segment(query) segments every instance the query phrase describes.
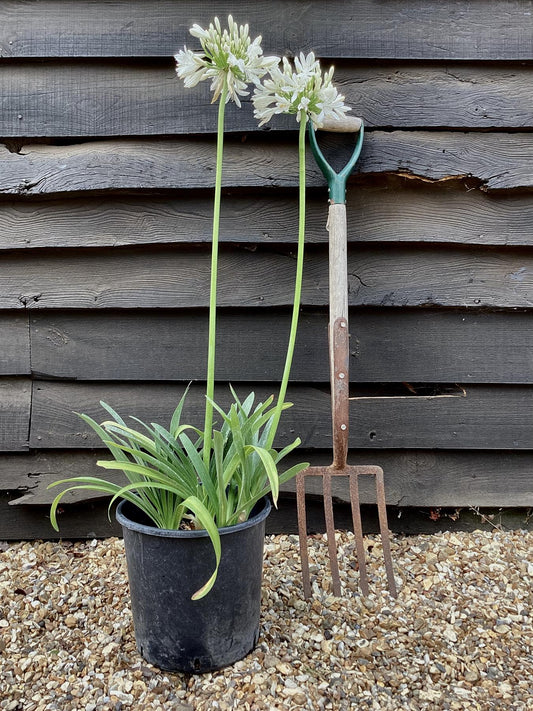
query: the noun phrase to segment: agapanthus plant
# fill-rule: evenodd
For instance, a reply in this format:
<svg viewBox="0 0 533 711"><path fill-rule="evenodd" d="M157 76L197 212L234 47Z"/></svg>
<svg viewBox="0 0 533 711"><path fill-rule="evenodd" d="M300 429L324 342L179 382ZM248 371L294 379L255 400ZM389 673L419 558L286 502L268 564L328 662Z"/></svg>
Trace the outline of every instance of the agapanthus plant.
<svg viewBox="0 0 533 711"><path fill-rule="evenodd" d="M178 405L168 430L155 423L148 425L133 417L142 430L132 428L108 405L101 403L112 418L100 425L87 415L80 415L111 451L114 460L96 462L102 468L123 471L128 483L121 485L95 477L75 477L55 482L51 485L72 484L55 498L51 510L51 522L57 530L56 511L62 496L71 489L90 489L113 495L111 503L119 497L132 502L160 528L179 528L185 520L195 528L204 528L210 536L216 556L216 565L212 576L194 595L195 600L202 597L211 589L216 579L221 550L218 528L247 520L255 503L269 492L276 504L280 484L286 482L309 464L299 464L280 474L277 469L280 460L301 443L299 438L279 452L271 448L281 411L291 405L282 399L273 407L273 398L254 406L253 392L241 403L233 390L234 402L226 413L214 401L216 302L225 105L230 99L240 106L240 97L246 96L248 84L258 85L261 78L279 63L278 57L263 57L259 37L250 41L248 26L237 25L230 15L227 29L222 29L218 18L205 30L195 24L190 33L201 41L202 53L195 53L185 48L175 55L178 76L191 88L204 80L210 80L214 101L218 101L217 144L212 239L206 400L204 430L180 423L185 394ZM214 408L223 420L219 430L213 427Z"/></svg>
<svg viewBox="0 0 533 711"><path fill-rule="evenodd" d="M293 114L299 124L299 222L296 278L290 334L286 360L268 444L272 446L283 408L290 374L295 345L300 307L304 257L306 200L305 137L307 124L310 120L315 128L323 127L324 121L341 119L350 109L344 105L344 98L332 83L333 66L323 75L319 62L311 51L306 57L303 53L294 59L294 65L286 58L269 70L270 77L255 89L252 99L255 108L254 115L260 121L259 125L265 124L278 114Z"/></svg>

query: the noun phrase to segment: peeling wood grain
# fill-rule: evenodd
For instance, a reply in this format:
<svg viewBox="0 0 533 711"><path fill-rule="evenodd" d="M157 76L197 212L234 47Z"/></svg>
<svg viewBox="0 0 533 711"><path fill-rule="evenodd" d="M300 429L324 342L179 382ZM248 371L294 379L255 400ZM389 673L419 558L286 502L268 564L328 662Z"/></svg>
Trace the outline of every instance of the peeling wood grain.
<svg viewBox="0 0 533 711"><path fill-rule="evenodd" d="M350 370L352 381L359 383L436 383L533 384L533 312L471 313L466 311L374 309L350 309ZM63 378L75 380L134 381L182 381L205 378L207 345L207 312L173 313L152 311L63 313L33 311L31 316L32 370L37 377L45 379ZM231 313L220 312L218 316L217 359L217 378L222 381L275 382L280 380L290 322L290 311L249 309ZM305 311L301 314L296 348L290 382L328 382L327 329L327 309L320 312Z"/></svg>
<svg viewBox="0 0 533 711"><path fill-rule="evenodd" d="M108 450L89 450L52 452L32 450L23 454L1 454L0 459L0 491L9 491L22 497L32 498L32 503L51 503L55 495L52 490L46 492L46 486L56 480L70 476L94 475L101 471L96 466L96 459ZM75 500L84 500L79 498Z"/></svg>
<svg viewBox="0 0 533 711"><path fill-rule="evenodd" d="M0 276L0 309L34 309L185 308L204 307L208 304L210 256L206 249L168 250L162 249L149 254L142 250L125 249L46 254L5 255ZM438 306L518 308L529 309L533 304L533 257L526 251L473 248L436 249L408 246L383 249L372 247L350 247L348 258L349 303L353 306ZM295 262L294 255L266 251L227 248L221 251L219 277L219 307L262 307L292 305ZM302 304L310 306L322 306L328 303L328 282L326 249L309 249L305 265Z"/></svg>
<svg viewBox="0 0 533 711"><path fill-rule="evenodd" d="M525 159L529 161L533 155L533 135L527 133L497 134L406 132L394 131L389 133L376 132L369 137L363 157L362 172L395 172L433 181L453 180L467 176L478 178L487 190L496 190L516 188L529 188L533 186L533 177L530 171L525 170Z"/></svg>
<svg viewBox="0 0 533 711"><path fill-rule="evenodd" d="M61 491L61 487L48 489L49 485L61 479L76 476L99 476L120 483L126 480L122 472L104 471L96 465L96 460L109 458L108 450L89 450L91 451L59 452L31 452L24 456L0 456L0 491L10 491L17 496L9 501L11 506L30 505L50 505L57 494ZM62 503L68 504L105 498L100 492L78 491L66 493Z"/></svg>
<svg viewBox="0 0 533 711"><path fill-rule="evenodd" d="M159 190L212 187L214 179L214 142L209 138L102 142L64 146L35 144L22 147L19 153L11 153L4 147L0 149L0 194L33 195L118 190ZM477 178L489 190L533 187L530 165L533 158L533 133L500 134L490 133L411 132L395 131L389 133L377 131L367 136L358 168L359 173L368 174L398 173L432 181L453 180L466 176ZM224 187L293 187L297 185L297 163L296 142L285 139L273 142L251 136L245 143L235 139L226 141L223 181ZM324 179L312 158L308 156L308 187L325 185ZM340 163L348 158L352 146L343 145L339 151Z"/></svg>
<svg viewBox="0 0 533 711"><path fill-rule="evenodd" d="M368 179L349 186L347 195L348 213L348 241L353 242L422 242L511 246L530 245L533 231L533 202L528 194L488 193L472 189L471 182L430 185L407 179ZM126 196L46 199L23 198L0 201L0 250L44 248L118 247L155 244L210 243L212 228L212 198L206 191L186 191L175 197L130 197ZM297 238L297 199L294 190L261 192L251 189L247 191L233 191L225 196L222 205L220 242L225 243L294 243ZM326 205L323 190L308 190L306 224L306 244L327 243L328 234L325 228Z"/></svg>
<svg viewBox="0 0 533 711"><path fill-rule="evenodd" d="M350 446L368 450L385 448L426 449L498 449L527 450L533 448L533 401L531 388L516 386L472 386L466 386L466 396L448 397L401 397L359 398L352 402L350 409L351 425ZM104 418L98 403L102 398L122 414L135 414L145 421L168 422L185 387L172 384L79 384L52 382L34 383L33 396L31 446L37 448L94 448L99 441L78 417L73 414L73 410L86 412L100 421ZM286 398L295 404L284 415L278 434L278 440L281 447L300 435L303 448L327 448L331 446L330 401L327 391L315 387L294 385ZM201 426L204 398L203 386L192 386L183 420ZM224 407L229 404L229 390L221 386L216 393L216 398ZM259 385L253 389L262 400L276 389ZM237 392L244 397L251 389L237 385Z"/></svg>
<svg viewBox="0 0 533 711"><path fill-rule="evenodd" d="M344 0L329 0L327 13L319 0L287 3L281 0L260 0L251 5L243 0L223 0L216 3L216 13L220 18L232 13L237 21L250 22L252 36L262 33L265 52L279 54L313 50L321 57L407 58L422 59L529 60L533 53L531 6L529 0L478 0L474 3L451 0L428 0L411 4L398 0L389 0L385 7L375 0L358 0L356 5L347 4ZM0 27L0 49L3 57L26 57L171 56L185 43L192 44L187 30L195 21L204 26L214 17L213 4L209 2L177 3L167 0L122 0L111 3L100 0L90 0L80 3L73 0L42 0L36 13L34 3L11 0L3 3Z"/></svg>
<svg viewBox="0 0 533 711"><path fill-rule="evenodd" d="M51 194L92 190L158 190L211 187L214 183L215 148L212 139L187 139L180 140L96 142L66 146L55 146L36 144L22 147L19 153L11 153L4 147L0 152L0 191L6 194L29 195ZM243 146L242 142L228 140L225 152L224 186L292 186L296 184L297 172L297 154L295 146L282 148L286 165L281 175L275 176L276 166L280 168L278 146L253 145ZM319 169L314 168L315 184ZM242 161L251 163L246 167Z"/></svg>
<svg viewBox="0 0 533 711"><path fill-rule="evenodd" d="M216 133L216 106L212 102L208 84L200 84L193 92L176 79L173 58L169 57L161 66L141 65L137 63L33 62L0 64L0 93L2 100L0 135L4 137L76 137ZM532 67L528 65L440 65L418 66L411 64L389 63L370 66L360 63L341 62L336 68L335 79L349 106L364 119L367 128L398 128L525 129L533 127L533 108L531 101ZM244 101L242 110L229 103L225 123L233 131L258 132L258 127L250 101ZM268 125L269 131L292 130L295 124L293 116L274 117Z"/></svg>

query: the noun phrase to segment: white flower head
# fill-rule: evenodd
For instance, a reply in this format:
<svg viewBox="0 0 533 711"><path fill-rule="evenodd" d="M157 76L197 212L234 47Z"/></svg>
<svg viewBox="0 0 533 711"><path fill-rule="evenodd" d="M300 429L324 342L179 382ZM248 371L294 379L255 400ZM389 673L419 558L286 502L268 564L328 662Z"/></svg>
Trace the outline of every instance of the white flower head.
<svg viewBox="0 0 533 711"><path fill-rule="evenodd" d="M185 47L174 56L177 63L176 69L178 77L182 78L187 89L204 80L211 80L211 88L214 102L218 99L224 87L228 87L226 101L233 100L240 108L241 104L239 97L248 95L247 86L251 83L258 87L261 78L273 67L279 63L279 57L263 57L260 35L251 42L248 25L237 25L229 14L227 28L222 29L219 19L215 17L207 30L196 24L190 29L190 34L200 40L203 52L199 53L192 52Z"/></svg>
<svg viewBox="0 0 533 711"><path fill-rule="evenodd" d="M285 56L282 63L270 68L270 77L256 87L252 100L255 108L254 115L260 122L260 126L266 123L276 114L296 114L297 122L301 120L302 114L306 115L316 128L322 127L325 119L331 118L335 119L342 118L350 109L344 103L344 96L340 95L332 82L333 66L323 75L319 63L312 51L306 57L303 53L294 59L294 68Z"/></svg>

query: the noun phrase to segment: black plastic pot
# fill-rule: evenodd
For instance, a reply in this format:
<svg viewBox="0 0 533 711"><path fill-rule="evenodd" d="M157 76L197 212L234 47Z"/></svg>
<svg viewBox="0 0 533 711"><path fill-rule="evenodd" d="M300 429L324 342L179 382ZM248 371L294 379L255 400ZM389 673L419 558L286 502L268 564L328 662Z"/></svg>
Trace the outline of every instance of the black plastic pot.
<svg viewBox="0 0 533 711"><path fill-rule="evenodd" d="M153 526L141 511L129 502L123 501L118 506L116 516L123 529L137 649L147 661L164 670L199 673L216 670L240 660L255 647L259 634L265 520L271 509L271 503L265 498L257 505L247 522L219 529L221 540L221 559L217 579L211 591L202 599L194 601L190 598L209 578L214 570L215 558L210 539L205 531L182 531L159 529Z"/></svg>

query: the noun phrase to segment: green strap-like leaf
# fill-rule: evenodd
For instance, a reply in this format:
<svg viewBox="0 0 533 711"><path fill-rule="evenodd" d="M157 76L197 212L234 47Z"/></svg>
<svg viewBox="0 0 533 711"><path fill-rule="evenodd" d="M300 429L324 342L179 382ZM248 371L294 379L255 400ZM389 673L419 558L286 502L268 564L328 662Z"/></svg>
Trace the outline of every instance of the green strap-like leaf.
<svg viewBox="0 0 533 711"><path fill-rule="evenodd" d="M217 494L217 490L210 476L210 474L202 458L193 443L185 433L180 434L180 440L186 450L191 462L195 469L208 497L216 508Z"/></svg>
<svg viewBox="0 0 533 711"><path fill-rule="evenodd" d="M189 491L180 482L175 480L164 474L147 467L130 462L126 463L102 460L97 462L97 465L107 469L119 470L133 472L140 474L148 481L141 481L133 482L127 486L134 488L139 485L149 484L156 482L170 486L172 491L183 499L190 495Z"/></svg>
<svg viewBox="0 0 533 711"><path fill-rule="evenodd" d="M106 445L117 460L127 460L127 457L118 450L113 442L108 441L109 439L109 434L94 420L89 416L79 413L75 413L87 424L91 427L102 441L106 443Z"/></svg>
<svg viewBox="0 0 533 711"><path fill-rule="evenodd" d="M189 383L186 388L184 393L181 398L172 416L170 424L170 432L176 439L177 437L176 431L180 425L181 416L183 408L191 383Z"/></svg>
<svg viewBox="0 0 533 711"><path fill-rule="evenodd" d="M279 483L283 484L295 477L297 474L310 466L310 462L306 462L295 465L289 469L279 475Z"/></svg>
<svg viewBox="0 0 533 711"><path fill-rule="evenodd" d="M246 449L253 449L259 456L262 462L269 482L272 495L273 503L277 508L277 501L279 493L279 478L275 462L269 451L263 448L251 445Z"/></svg>
<svg viewBox="0 0 533 711"><path fill-rule="evenodd" d="M150 471L159 472L163 474L173 481L179 482L184 488L189 490L189 496L196 490L196 482L197 478L195 472L186 458L184 460L173 458L171 462L166 462L153 456L146 452L138 452L138 459L142 460L136 464L135 469L124 472L127 474L136 474L136 480L143 480L147 473L141 474L137 467L147 464ZM133 451L124 445L120 445L121 449L127 452ZM133 483L134 479L131 475L127 478ZM122 463L120 463L120 468L124 470ZM117 468L115 467L103 467L106 468Z"/></svg>
<svg viewBox="0 0 533 711"><path fill-rule="evenodd" d="M207 396L206 395L206 399L210 404L222 417L225 422L229 422L229 418L228 416L222 408L212 399Z"/></svg>
<svg viewBox="0 0 533 711"><path fill-rule="evenodd" d="M227 488L235 472L241 461L239 453L233 453L230 460L231 452L226 455L223 470L224 468L224 487Z"/></svg>
<svg viewBox="0 0 533 711"><path fill-rule="evenodd" d="M191 599L197 600L205 596L211 589L216 581L221 557L221 543L219 533L212 516L201 501L194 497L190 497L183 502L183 506L193 512L208 534L212 543L215 555L216 563L214 572L206 583L198 590L193 594Z"/></svg>
<svg viewBox="0 0 533 711"><path fill-rule="evenodd" d="M69 487L60 492L54 499L51 505L50 512L50 518L51 524L56 531L60 531L57 522L57 508L60 501L67 492L80 489L96 491L101 491L110 495L120 488L118 485L95 478L89 478L77 477L54 482L47 487L48 488L65 483L69 483L77 481L87 482L83 484Z"/></svg>
<svg viewBox="0 0 533 711"><path fill-rule="evenodd" d="M102 427L108 432L124 435L127 439L132 441L138 445L155 454L157 454L157 452L154 441L150 438L134 429L111 421L102 422Z"/></svg>
<svg viewBox="0 0 533 711"><path fill-rule="evenodd" d="M311 465L307 462L295 465L280 475L279 476L279 484L285 483L302 471ZM253 507L257 502L270 493L270 486L268 485L256 494L244 502L242 506L243 509L251 511Z"/></svg>
<svg viewBox="0 0 533 711"><path fill-rule="evenodd" d="M277 463L281 461L287 455L301 444L301 440L299 437L294 440L294 442L288 445L284 448L278 452L276 452L273 456L276 462ZM276 450L271 450L274 451Z"/></svg>
<svg viewBox="0 0 533 711"><path fill-rule="evenodd" d="M100 406L101 404L102 408L106 410L116 422L120 424L125 426L126 424L124 420L120 416L112 407L103 401L100 401Z"/></svg>
<svg viewBox="0 0 533 711"><path fill-rule="evenodd" d="M238 397L232 385L230 383L229 387L239 411L243 414L245 418L248 418L250 412L255 398L255 393L252 391L242 403Z"/></svg>

